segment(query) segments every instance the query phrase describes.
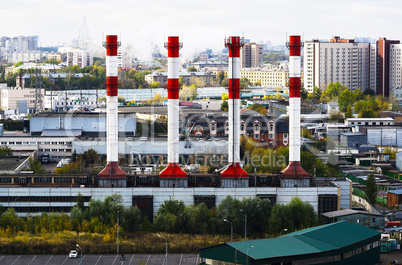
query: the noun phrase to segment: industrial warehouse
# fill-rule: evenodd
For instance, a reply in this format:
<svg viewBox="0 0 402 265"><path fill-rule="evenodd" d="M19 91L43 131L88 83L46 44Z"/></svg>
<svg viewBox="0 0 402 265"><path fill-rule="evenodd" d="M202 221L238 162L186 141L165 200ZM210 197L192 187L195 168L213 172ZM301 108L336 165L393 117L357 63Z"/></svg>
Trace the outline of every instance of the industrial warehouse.
<svg viewBox="0 0 402 265"><path fill-rule="evenodd" d="M265 264L276 265L287 264L298 265L321 264L340 264L344 265L363 264L377 264L380 259L380 250L379 246L380 236L380 232L345 221L332 224L314 227L295 232L277 238L228 243L207 248L201 249L200 256L204 263L209 265L228 264Z"/></svg>

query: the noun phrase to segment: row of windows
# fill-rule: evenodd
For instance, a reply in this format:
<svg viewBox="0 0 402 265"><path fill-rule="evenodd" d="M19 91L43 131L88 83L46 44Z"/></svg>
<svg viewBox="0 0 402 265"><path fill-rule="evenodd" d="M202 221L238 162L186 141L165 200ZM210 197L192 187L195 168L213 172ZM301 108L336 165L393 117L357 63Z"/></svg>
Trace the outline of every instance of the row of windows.
<svg viewBox="0 0 402 265"><path fill-rule="evenodd" d="M81 102L83 103L79 102L68 102L67 105L82 105L80 104L85 105L94 105L97 103L95 102ZM57 102L56 106L57 104L58 106L61 105L63 106L64 104L64 102Z"/></svg>
<svg viewBox="0 0 402 265"><path fill-rule="evenodd" d="M19 213L38 213L45 212L49 213L54 212L60 212L67 213L71 212L72 207L13 207L16 212Z"/></svg>
<svg viewBox="0 0 402 265"><path fill-rule="evenodd" d="M0 202L76 202L78 197L74 196L2 196L4 197L0 197ZM89 202L91 198L91 196L82 196L84 202Z"/></svg>
<svg viewBox="0 0 402 265"><path fill-rule="evenodd" d="M49 151L54 152L71 152L71 149L39 149L40 152L51 152Z"/></svg>
<svg viewBox="0 0 402 265"><path fill-rule="evenodd" d="M43 144L62 145L71 144L71 142L17 142L11 141L9 142L0 142L1 145L32 145Z"/></svg>

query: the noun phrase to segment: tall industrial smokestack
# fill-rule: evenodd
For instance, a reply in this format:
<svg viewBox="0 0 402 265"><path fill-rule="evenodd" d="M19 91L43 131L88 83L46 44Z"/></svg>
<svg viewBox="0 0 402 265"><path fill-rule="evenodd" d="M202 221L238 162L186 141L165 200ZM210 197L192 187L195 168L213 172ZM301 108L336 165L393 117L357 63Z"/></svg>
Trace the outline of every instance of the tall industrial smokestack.
<svg viewBox="0 0 402 265"><path fill-rule="evenodd" d="M301 167L300 160L300 150L301 146L300 137L300 111L301 107L300 94L300 88L301 84L300 77L300 56L302 45L300 40L300 36L290 36L290 40L287 44L289 51L289 164L287 168L282 171L282 186L309 186L309 174Z"/></svg>
<svg viewBox="0 0 402 265"><path fill-rule="evenodd" d="M229 100L228 104L229 112L228 122L229 126L229 135L228 139L229 145L229 151L228 158L229 166L223 171L220 173L222 178L248 178L248 173L243 170L240 165L240 51L244 44L244 39L237 36L232 36L225 39L225 46L229 51L229 88L228 86L229 94ZM233 183L228 182L223 184L224 187L238 185ZM246 185L247 181L243 181L243 186Z"/></svg>
<svg viewBox="0 0 402 265"><path fill-rule="evenodd" d="M187 186L187 174L179 166L179 138L180 140L179 131L179 92L180 88L179 83L179 68L180 64L179 57L179 51L182 47L182 43L179 42L179 36L168 36L168 42L165 43L165 47L168 51L168 129L168 166L160 174L161 179L159 184L164 187L172 186L179 187ZM177 178L186 178L181 180Z"/></svg>
<svg viewBox="0 0 402 265"><path fill-rule="evenodd" d="M117 40L117 35L106 35L106 42L103 44L106 49L106 86L107 98L106 96L107 104L107 131L106 135L107 139L107 166L99 173L100 185L105 186L126 186L119 179L126 178L125 171L121 170L118 164L118 78L117 55L117 51L120 44Z"/></svg>

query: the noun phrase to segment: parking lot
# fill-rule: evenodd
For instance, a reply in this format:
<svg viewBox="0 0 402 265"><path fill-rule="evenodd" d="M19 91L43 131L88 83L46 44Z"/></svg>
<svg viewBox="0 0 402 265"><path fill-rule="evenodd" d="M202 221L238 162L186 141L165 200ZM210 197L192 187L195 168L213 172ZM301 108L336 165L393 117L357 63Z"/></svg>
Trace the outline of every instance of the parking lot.
<svg viewBox="0 0 402 265"><path fill-rule="evenodd" d="M114 255L83 255L83 265L160 265L166 264L165 255L139 255L127 254L125 257L125 261L121 261L120 256ZM79 254L77 259L69 259L67 255L12 255L4 256L0 255L0 264L5 265L80 265L81 260ZM168 256L168 264L183 265L195 265L199 263L199 254L172 254Z"/></svg>

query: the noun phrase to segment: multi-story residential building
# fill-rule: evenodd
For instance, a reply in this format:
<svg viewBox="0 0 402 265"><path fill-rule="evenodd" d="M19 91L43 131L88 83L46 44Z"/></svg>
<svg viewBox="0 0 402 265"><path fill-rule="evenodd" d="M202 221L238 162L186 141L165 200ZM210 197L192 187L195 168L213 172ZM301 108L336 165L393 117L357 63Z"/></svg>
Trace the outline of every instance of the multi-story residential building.
<svg viewBox="0 0 402 265"><path fill-rule="evenodd" d="M376 61L372 61L371 53L375 52L375 46L368 43L357 43L351 39L345 40L335 37L329 42L322 42L318 40L306 41L304 51L304 86L308 92L312 93L315 86L323 90L331 83L338 82L347 87L353 90L359 88L363 90L370 88L375 89L373 81L370 77L370 69L375 69L375 65Z"/></svg>
<svg viewBox="0 0 402 265"><path fill-rule="evenodd" d="M387 97L390 95L390 86L391 88L390 81L391 75L390 68L390 64L394 64L393 68L401 68L394 65L399 61L400 66L400 48L394 47L401 42L398 40L388 40L385 38L380 38L377 42L377 88L376 90L377 94ZM395 77L396 73L392 73ZM393 51L391 53L391 47ZM399 55L397 54L399 49ZM395 85L395 83L392 84Z"/></svg>
<svg viewBox="0 0 402 265"><path fill-rule="evenodd" d="M4 36L0 38L0 48L6 48L7 50L22 51L33 51L37 49L38 40L38 36L21 36L10 38Z"/></svg>
<svg viewBox="0 0 402 265"><path fill-rule="evenodd" d="M72 66L76 65L82 68L93 64L93 57L90 51L77 48L70 48L67 52L67 64L68 66Z"/></svg>
<svg viewBox="0 0 402 265"><path fill-rule="evenodd" d="M240 56L241 68L247 68L258 67L262 65L263 63L263 46L262 44L250 43L245 43L242 49L241 48Z"/></svg>
<svg viewBox="0 0 402 265"><path fill-rule="evenodd" d="M132 68L133 64L133 57L130 55L128 50L125 50L120 47L118 50L117 60L118 62L118 68Z"/></svg>
<svg viewBox="0 0 402 265"><path fill-rule="evenodd" d="M402 44L391 44L390 46L389 59L389 94L391 94L395 96L399 93L395 93L395 92L402 87L401 77L402 71L401 53L402 49Z"/></svg>

